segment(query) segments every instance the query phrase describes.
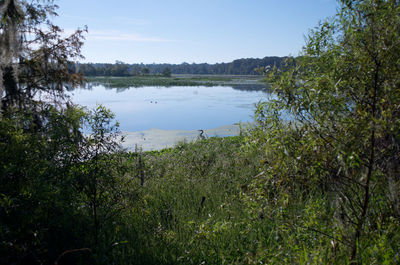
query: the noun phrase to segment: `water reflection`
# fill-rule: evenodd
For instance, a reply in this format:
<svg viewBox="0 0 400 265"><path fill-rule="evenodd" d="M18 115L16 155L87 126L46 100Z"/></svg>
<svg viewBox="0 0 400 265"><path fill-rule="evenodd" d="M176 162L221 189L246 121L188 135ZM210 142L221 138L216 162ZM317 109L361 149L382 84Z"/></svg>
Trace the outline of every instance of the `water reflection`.
<svg viewBox="0 0 400 265"><path fill-rule="evenodd" d="M195 87L191 86L187 87L180 86L176 87L150 87L128 88L115 88L111 89L101 85L89 84L83 89L77 89L70 92L75 103L92 108L98 104L102 104L111 109L116 115L117 120L120 122L121 130L128 131L140 131L155 128L167 130L186 130L209 129L218 127L224 125L230 125L239 122L245 122L252 121L252 116L254 112L254 104L261 100L265 100L268 94L257 89L249 87L245 85L234 88L225 86L209 87Z"/></svg>

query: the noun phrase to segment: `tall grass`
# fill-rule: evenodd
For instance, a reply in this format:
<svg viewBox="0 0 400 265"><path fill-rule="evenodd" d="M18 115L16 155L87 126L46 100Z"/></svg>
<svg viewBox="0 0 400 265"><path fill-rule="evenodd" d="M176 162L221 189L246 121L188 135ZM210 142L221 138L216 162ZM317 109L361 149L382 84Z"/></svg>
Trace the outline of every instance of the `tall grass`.
<svg viewBox="0 0 400 265"><path fill-rule="evenodd" d="M121 218L115 235L121 243L113 248L113 261L117 264L347 264L349 257L345 243L338 237L333 236L337 229L334 205L330 194L316 188L312 190L304 190L304 185L288 184L267 174L268 163L264 145L259 142L252 144L255 139L261 140L260 136L254 133L244 136L199 140L193 143L180 143L176 147L153 152L134 152L126 155L132 166L129 177L133 180L131 190L134 195L129 201L129 206ZM371 262L379 260L386 262L394 261L393 242L388 237L388 233L395 233L400 230L393 223L393 227L375 238L377 249L366 251L364 260Z"/></svg>
<svg viewBox="0 0 400 265"><path fill-rule="evenodd" d="M329 260L319 252L319 247L324 249L324 255L332 256L329 246L330 239L321 234L296 227L295 223L299 222L303 224L316 222L314 212L326 206L322 197L290 201L283 191L276 191L276 203L259 208L260 202L256 202L257 191L252 185L255 178L262 178L263 167L262 160L264 156L262 149L249 150L245 137L212 138L191 143L182 143L175 147L159 151L130 153L127 158L132 164L131 178L133 178L132 189L133 196L117 230L116 235L121 243L113 249L114 263L123 264L262 264L259 262L278 263L316 263ZM144 162L141 167L137 166L139 157ZM144 174L144 182L140 178L140 174Z"/></svg>

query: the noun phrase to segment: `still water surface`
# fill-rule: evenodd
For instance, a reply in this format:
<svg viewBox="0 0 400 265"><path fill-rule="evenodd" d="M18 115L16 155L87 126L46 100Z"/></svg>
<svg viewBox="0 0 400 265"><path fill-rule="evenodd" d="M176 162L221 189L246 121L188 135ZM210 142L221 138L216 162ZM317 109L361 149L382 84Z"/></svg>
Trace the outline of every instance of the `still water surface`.
<svg viewBox="0 0 400 265"><path fill-rule="evenodd" d="M141 131L154 128L168 130L186 130L209 129L225 125L230 125L240 122L248 122L253 120L254 104L262 100L266 100L268 94L261 91L249 91L239 90L224 86L210 87L146 87L123 89L111 89L101 86L94 86L90 89L77 89L71 92L73 101L78 104L92 108L96 107L96 104L101 104L112 110L116 114L116 118L120 123L120 129L124 131Z"/></svg>

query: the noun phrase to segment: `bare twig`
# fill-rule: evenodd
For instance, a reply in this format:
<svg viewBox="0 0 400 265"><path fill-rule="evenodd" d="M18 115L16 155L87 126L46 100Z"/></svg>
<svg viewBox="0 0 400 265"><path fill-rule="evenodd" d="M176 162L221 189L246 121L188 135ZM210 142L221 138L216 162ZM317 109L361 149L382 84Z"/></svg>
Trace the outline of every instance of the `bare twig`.
<svg viewBox="0 0 400 265"><path fill-rule="evenodd" d="M68 250L64 251L56 260L54 264L54 265L58 265L58 263L63 256L73 253L80 252L84 252L86 251L92 253L91 249L89 248L79 248L81 249L76 249Z"/></svg>

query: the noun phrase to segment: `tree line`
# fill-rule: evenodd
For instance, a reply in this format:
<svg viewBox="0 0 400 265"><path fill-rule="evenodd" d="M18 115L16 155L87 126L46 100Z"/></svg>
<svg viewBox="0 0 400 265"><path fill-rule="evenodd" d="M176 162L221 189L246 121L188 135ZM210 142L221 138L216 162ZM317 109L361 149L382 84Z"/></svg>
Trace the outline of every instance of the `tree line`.
<svg viewBox="0 0 400 265"><path fill-rule="evenodd" d="M203 63L195 64L197 63L167 64L129 64L119 61L113 64L99 63L87 63L71 64L69 69L73 72L78 72L83 74L86 76L125 76L148 75L165 75L166 71L169 71L173 74L198 74L221 75L262 75L262 70L268 67L281 67L286 57L275 57L254 58L238 59L228 63L219 63L213 64Z"/></svg>

